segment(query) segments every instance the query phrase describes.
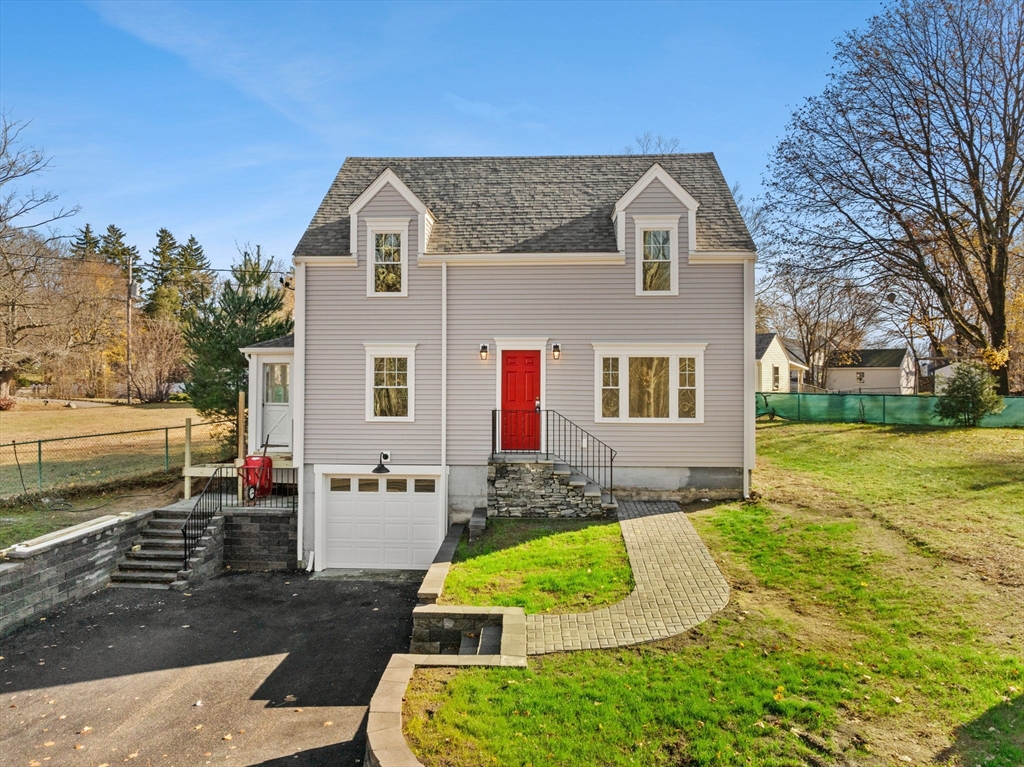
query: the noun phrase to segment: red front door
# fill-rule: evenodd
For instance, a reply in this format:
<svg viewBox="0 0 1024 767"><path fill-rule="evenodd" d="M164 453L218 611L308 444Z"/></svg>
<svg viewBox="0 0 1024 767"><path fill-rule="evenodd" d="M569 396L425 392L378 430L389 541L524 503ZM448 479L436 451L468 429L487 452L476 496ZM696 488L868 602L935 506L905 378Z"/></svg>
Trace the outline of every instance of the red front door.
<svg viewBox="0 0 1024 767"><path fill-rule="evenodd" d="M502 413L501 450L540 450L540 370L541 364L540 351L502 351Z"/></svg>

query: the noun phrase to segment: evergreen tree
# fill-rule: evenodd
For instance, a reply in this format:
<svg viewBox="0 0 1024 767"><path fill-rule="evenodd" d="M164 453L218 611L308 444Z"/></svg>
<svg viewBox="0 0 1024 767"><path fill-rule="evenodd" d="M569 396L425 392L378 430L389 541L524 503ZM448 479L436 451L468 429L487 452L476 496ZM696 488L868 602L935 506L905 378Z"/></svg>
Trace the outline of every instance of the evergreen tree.
<svg viewBox="0 0 1024 767"><path fill-rule="evenodd" d="M1001 412L1006 407L1003 398L996 393L996 380L987 365L979 362L966 361L956 363L955 370L940 392L934 406L934 411L939 418L958 426L975 427L984 416Z"/></svg>
<svg viewBox="0 0 1024 767"><path fill-rule="evenodd" d="M148 315L153 316L156 309L156 305L153 300L154 295L158 289L164 286L176 286L180 278L179 252L180 247L173 235L167 228L160 228L156 234L158 243L150 250L151 258L142 268L142 275L149 284L149 288L145 310ZM180 314L180 305L175 314Z"/></svg>
<svg viewBox="0 0 1024 767"><path fill-rule="evenodd" d="M125 233L112 223L100 238L99 254L109 263L115 264L127 280L129 262L137 264L139 255L136 247L127 245L124 241Z"/></svg>
<svg viewBox="0 0 1024 767"><path fill-rule="evenodd" d="M100 239L91 228L90 224L87 223L84 227L78 230L78 234L71 244L70 251L73 257L83 260L96 256L100 251L100 247L101 243Z"/></svg>
<svg viewBox="0 0 1024 767"><path fill-rule="evenodd" d="M175 281L174 286L179 294L181 319L187 320L194 316L201 306L207 303L213 294L214 274L210 268L210 263L202 247L194 235L190 235L188 239L178 250L179 279Z"/></svg>
<svg viewBox="0 0 1024 767"><path fill-rule="evenodd" d="M237 413L238 392L248 389L248 362L238 349L292 332L294 322L290 315L282 317L283 291L274 279L275 260L262 255L260 247L241 250L241 262L232 267L232 277L224 283L216 299L205 304L186 325L185 340L189 355L186 392L201 415L235 419Z"/></svg>
<svg viewBox="0 0 1024 767"><path fill-rule="evenodd" d="M158 287L151 291L146 307L146 314L153 319L178 322L178 315L181 310L182 303L180 295L176 287L172 285L166 284Z"/></svg>

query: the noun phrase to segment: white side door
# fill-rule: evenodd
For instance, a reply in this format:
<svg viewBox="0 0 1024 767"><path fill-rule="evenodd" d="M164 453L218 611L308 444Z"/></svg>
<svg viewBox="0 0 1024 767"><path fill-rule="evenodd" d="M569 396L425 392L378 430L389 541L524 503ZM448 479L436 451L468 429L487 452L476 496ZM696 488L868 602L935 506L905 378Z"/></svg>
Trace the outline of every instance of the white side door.
<svg viewBox="0 0 1024 767"><path fill-rule="evenodd" d="M270 450L285 451L292 451L292 415L290 397L290 362L264 362L263 367L263 395L261 433L258 447L261 451L265 443Z"/></svg>

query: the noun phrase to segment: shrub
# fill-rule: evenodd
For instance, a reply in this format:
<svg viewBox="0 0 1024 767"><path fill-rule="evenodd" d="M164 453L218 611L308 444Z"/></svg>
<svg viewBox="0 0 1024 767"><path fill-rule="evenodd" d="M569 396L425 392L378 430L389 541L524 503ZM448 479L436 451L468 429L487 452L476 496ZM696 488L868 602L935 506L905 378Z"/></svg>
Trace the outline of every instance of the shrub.
<svg viewBox="0 0 1024 767"><path fill-rule="evenodd" d="M16 404L16 400L12 397L0 397L0 411L9 411L14 409Z"/></svg>
<svg viewBox="0 0 1024 767"><path fill-rule="evenodd" d="M178 402L186 403L191 402L191 399L187 393L183 392L176 392L169 395L168 401L173 403Z"/></svg>
<svg viewBox="0 0 1024 767"><path fill-rule="evenodd" d="M975 427L984 416L1001 412L1005 406L1002 398L996 392L996 382L986 365L976 362L962 362L957 364L955 370L942 389L935 405L935 414L941 419L960 426Z"/></svg>

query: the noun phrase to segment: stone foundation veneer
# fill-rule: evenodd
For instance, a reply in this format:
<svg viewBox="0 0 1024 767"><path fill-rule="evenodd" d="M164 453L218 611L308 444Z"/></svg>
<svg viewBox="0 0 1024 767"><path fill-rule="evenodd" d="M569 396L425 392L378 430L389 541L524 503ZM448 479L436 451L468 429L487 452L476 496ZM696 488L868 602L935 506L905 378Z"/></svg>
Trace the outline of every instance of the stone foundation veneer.
<svg viewBox="0 0 1024 767"><path fill-rule="evenodd" d="M503 517L573 518L606 516L599 495L587 495L582 485L574 485L571 472L567 470L556 470L554 461L534 458L517 459L513 456L494 456L489 463L487 472L488 492L488 515Z"/></svg>
<svg viewBox="0 0 1024 767"><path fill-rule="evenodd" d="M221 512L225 518L223 564L235 570L291 570L297 567L297 512L293 509L276 509L252 507L223 508Z"/></svg>

